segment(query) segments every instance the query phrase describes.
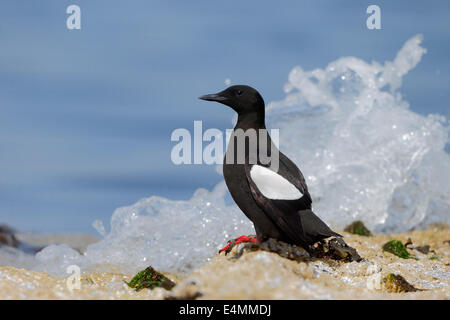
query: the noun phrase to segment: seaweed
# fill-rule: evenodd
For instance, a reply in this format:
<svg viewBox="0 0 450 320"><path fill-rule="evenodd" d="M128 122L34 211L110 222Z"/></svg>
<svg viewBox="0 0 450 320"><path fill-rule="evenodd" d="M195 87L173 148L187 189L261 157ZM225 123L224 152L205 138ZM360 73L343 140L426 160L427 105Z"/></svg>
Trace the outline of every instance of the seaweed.
<svg viewBox="0 0 450 320"><path fill-rule="evenodd" d="M403 292L411 292L424 291L422 290L414 287L414 286L407 282L405 278L400 275L391 273L385 277L384 277L383 281L385 289L390 292L400 293Z"/></svg>
<svg viewBox="0 0 450 320"><path fill-rule="evenodd" d="M358 220L349 225L343 230L345 231L354 234L364 236L372 236L372 234L370 230L366 227L362 221Z"/></svg>
<svg viewBox="0 0 450 320"><path fill-rule="evenodd" d="M383 250L393 254L401 258L406 259L413 258L409 252L407 251L406 247L401 241L397 240L391 240L383 245Z"/></svg>
<svg viewBox="0 0 450 320"><path fill-rule="evenodd" d="M156 287L161 287L167 290L171 290L175 285L175 283L162 274L157 271L150 266L145 269L139 272L134 276L130 282L124 282L130 287L135 289L138 291L144 288L153 289Z"/></svg>

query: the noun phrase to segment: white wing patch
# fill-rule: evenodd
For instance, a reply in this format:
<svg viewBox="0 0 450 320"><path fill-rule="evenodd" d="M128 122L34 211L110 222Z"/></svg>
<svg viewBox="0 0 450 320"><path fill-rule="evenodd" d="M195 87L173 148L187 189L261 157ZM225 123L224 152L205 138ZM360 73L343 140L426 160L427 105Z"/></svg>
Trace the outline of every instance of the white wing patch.
<svg viewBox="0 0 450 320"><path fill-rule="evenodd" d="M259 165L253 165L250 171L251 178L259 190L266 198L276 200L296 200L302 197L303 195L297 188L286 179L280 175L273 171L269 169Z"/></svg>

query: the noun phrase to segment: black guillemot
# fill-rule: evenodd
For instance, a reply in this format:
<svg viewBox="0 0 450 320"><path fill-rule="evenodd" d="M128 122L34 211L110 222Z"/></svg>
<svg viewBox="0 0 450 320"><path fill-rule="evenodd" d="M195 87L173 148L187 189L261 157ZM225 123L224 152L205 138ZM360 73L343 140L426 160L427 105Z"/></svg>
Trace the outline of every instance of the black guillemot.
<svg viewBox="0 0 450 320"><path fill-rule="evenodd" d="M280 152L272 141L266 129L265 122L265 103L258 91L248 85L234 85L218 93L201 96L201 100L214 101L227 105L237 112L238 118L229 142L223 165L223 173L226 184L233 199L246 216L253 222L257 238L245 236L240 237L231 242L235 245L240 242L263 242L271 238L291 244L298 245L309 251L311 245L326 238L333 236L342 237L333 231L318 217L311 210L312 200L305 180L300 170L290 159ZM267 154L271 156L277 155L276 167L272 158L269 164L266 159L261 159L261 146L265 147ZM256 134L256 145L252 147L250 135L244 135L251 130L265 135ZM239 153L238 133L244 136L244 142L245 148Z"/></svg>

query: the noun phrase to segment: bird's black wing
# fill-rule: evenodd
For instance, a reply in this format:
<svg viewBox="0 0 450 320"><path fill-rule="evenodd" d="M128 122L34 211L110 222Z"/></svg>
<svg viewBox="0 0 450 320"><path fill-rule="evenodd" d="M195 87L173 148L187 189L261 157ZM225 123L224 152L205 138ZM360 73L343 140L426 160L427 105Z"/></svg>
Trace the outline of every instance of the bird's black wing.
<svg viewBox="0 0 450 320"><path fill-rule="evenodd" d="M326 238L333 236L338 237L342 237L341 235L333 231L318 217L310 210L304 210L299 212L299 216L304 233L304 237L308 243L314 243Z"/></svg>
<svg viewBox="0 0 450 320"><path fill-rule="evenodd" d="M279 167L276 173L284 178L296 188L303 196L298 199L291 200L275 199L271 199L263 195L251 175L251 171L252 165L246 161L245 166L246 175L252 195L256 203L273 222L293 243L301 245L305 247L325 238L332 236L341 236L329 228L324 222L311 211L311 205L312 201L304 178L301 172L295 164L281 152L279 154ZM258 162L257 165L263 166L269 169L269 167Z"/></svg>
<svg viewBox="0 0 450 320"><path fill-rule="evenodd" d="M312 212L311 207L312 200L307 187L306 182L301 172L295 164L290 159L280 152L280 162L284 166L279 168L283 176L287 175L289 180L298 188L305 191L303 196L299 214L304 235L308 240L308 242L316 242L324 238L335 236L341 237L343 236L333 231L317 216Z"/></svg>
<svg viewBox="0 0 450 320"><path fill-rule="evenodd" d="M246 161L245 168L246 175L252 195L256 203L281 231L290 239L295 243L304 246L309 244L305 236L305 232L299 215L299 211L306 210L311 208L311 199L302 175L296 166L292 167L289 163L285 163L287 158L280 153L279 169L278 173L296 187L303 195L301 198L293 200L284 200L270 199L264 196L258 188L252 178L250 172L252 165Z"/></svg>

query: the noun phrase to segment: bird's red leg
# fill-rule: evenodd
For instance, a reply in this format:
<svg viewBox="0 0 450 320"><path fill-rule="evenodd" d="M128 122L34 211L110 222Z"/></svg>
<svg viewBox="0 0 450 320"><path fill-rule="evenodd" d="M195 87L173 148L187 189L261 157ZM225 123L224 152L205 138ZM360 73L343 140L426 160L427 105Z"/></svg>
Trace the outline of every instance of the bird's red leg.
<svg viewBox="0 0 450 320"><path fill-rule="evenodd" d="M232 240L230 240L226 246L220 250L219 249L219 253L225 251L225 254L229 253L232 249L235 246L240 243L256 242L260 242L259 241L256 236L244 236L244 235Z"/></svg>

